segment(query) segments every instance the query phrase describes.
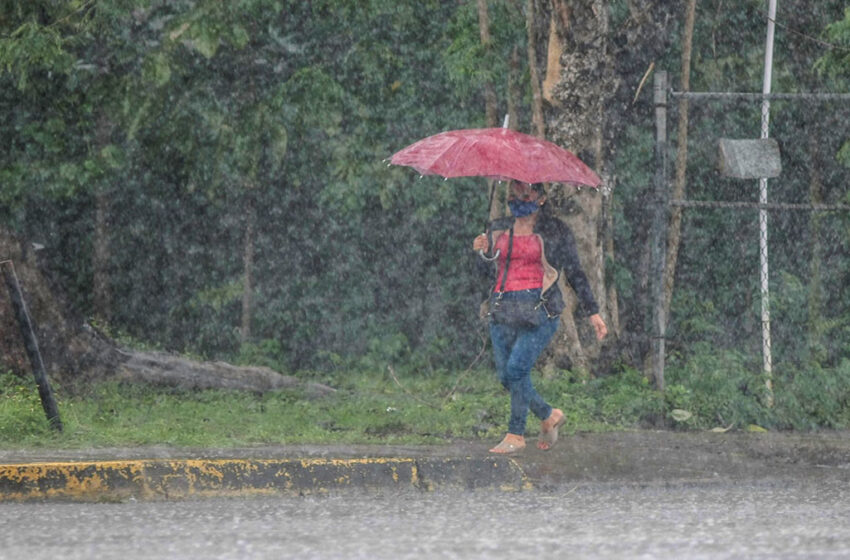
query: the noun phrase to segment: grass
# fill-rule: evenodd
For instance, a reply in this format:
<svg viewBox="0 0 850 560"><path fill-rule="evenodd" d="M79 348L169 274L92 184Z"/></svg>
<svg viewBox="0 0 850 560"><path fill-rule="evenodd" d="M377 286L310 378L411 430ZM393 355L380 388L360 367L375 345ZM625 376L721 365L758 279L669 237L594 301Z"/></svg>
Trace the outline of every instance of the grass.
<svg viewBox="0 0 850 560"><path fill-rule="evenodd" d="M396 443L401 444L436 444L458 439L498 439L505 433L510 399L489 371L480 371L465 375L459 384L457 375L441 374L401 377L364 372L346 375L334 395L313 400L298 391L277 391L260 395L244 392L210 390L194 392L108 382L94 386L83 396L56 391L64 431L58 434L50 430L34 386L10 374L0 375L0 445L7 448L56 447L70 448L150 445L233 447L266 444ZM542 380L535 374L539 392L568 413L567 431L601 431L625 427L637 420L609 410L616 408L586 394L589 387L564 379ZM538 422L529 416L529 435L536 434Z"/></svg>
<svg viewBox="0 0 850 560"><path fill-rule="evenodd" d="M510 399L491 371L411 373L396 375L392 369L355 368L351 371L340 369L329 378L311 373L300 373L301 379L324 382L338 388L335 394L315 400L297 391L277 391L260 395L234 391L191 391L107 382L92 386L82 395L56 390L64 432L56 433L49 428L33 383L8 373L0 375L0 445L7 449L41 447L70 448L153 445L232 447L268 444L392 443L399 444L437 444L457 440L482 439L494 441L502 437L507 427ZM674 356L667 371L667 389L662 395L636 370L624 367L618 374L596 379L574 378L567 370L552 379L543 379L537 371L532 375L537 389L550 403L564 410L567 420L564 433L591 432L658 427L681 430L739 429L810 430L850 428L850 359L829 367L783 365L775 370L775 405L766 405L763 378L747 356L708 348L695 348L688 360ZM526 436L536 437L539 424L530 414Z"/></svg>

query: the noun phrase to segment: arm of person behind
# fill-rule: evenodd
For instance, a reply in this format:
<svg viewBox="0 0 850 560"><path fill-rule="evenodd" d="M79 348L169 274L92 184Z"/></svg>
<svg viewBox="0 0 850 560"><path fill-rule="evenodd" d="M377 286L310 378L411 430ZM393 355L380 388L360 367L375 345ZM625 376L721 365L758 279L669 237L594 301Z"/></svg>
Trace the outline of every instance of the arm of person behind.
<svg viewBox="0 0 850 560"><path fill-rule="evenodd" d="M563 269L566 279L577 295L582 311L593 327L597 340L602 340L607 334L607 327L599 312L599 307L594 296L587 278L581 266L574 237L571 230L564 224L559 222L564 227L559 227L557 232L558 242L551 260L552 264Z"/></svg>

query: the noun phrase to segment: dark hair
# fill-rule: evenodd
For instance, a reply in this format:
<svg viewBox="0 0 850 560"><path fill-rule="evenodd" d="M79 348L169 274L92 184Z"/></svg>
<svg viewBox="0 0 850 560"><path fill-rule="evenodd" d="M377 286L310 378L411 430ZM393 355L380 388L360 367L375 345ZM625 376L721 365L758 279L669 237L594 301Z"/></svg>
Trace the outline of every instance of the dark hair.
<svg viewBox="0 0 850 560"><path fill-rule="evenodd" d="M531 184L531 189L541 195L545 195L546 193L545 188L543 183L535 183Z"/></svg>

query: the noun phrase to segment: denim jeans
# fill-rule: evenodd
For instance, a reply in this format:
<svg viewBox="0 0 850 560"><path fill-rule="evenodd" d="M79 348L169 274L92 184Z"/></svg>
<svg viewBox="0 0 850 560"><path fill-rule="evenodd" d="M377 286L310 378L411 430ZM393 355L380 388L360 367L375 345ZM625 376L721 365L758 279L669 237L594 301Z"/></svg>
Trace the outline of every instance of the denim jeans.
<svg viewBox="0 0 850 560"><path fill-rule="evenodd" d="M495 364L501 384L509 390L511 399L511 411L508 429L510 434L524 435L525 431L527 414L529 410L542 421L551 415L552 407L544 401L534 388L531 379L531 370L540 354L545 349L559 325L559 316L545 321L540 326L533 328L518 328L490 322L490 331ZM504 298L539 300L540 290L523 290L515 292L505 292Z"/></svg>

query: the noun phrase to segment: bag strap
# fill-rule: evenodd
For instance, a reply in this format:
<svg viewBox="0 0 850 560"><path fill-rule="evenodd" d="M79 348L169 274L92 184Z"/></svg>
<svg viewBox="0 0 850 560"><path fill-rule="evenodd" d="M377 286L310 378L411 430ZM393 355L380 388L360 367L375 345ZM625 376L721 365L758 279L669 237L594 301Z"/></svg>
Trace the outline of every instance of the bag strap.
<svg viewBox="0 0 850 560"><path fill-rule="evenodd" d="M512 224L509 230L508 250L507 251L502 277L499 289L497 292L497 301L501 300L503 296L512 252L514 233L514 228ZM548 300L543 292L541 291L540 298L535 310L544 305ZM558 270L558 279L560 276L560 270ZM549 313L547 309L547 316Z"/></svg>
<svg viewBox="0 0 850 560"><path fill-rule="evenodd" d="M508 248L506 256L505 264L503 270L501 284L498 291L498 299L501 299L504 292L512 251L513 240L514 236L514 229L513 224L510 228L509 233Z"/></svg>

